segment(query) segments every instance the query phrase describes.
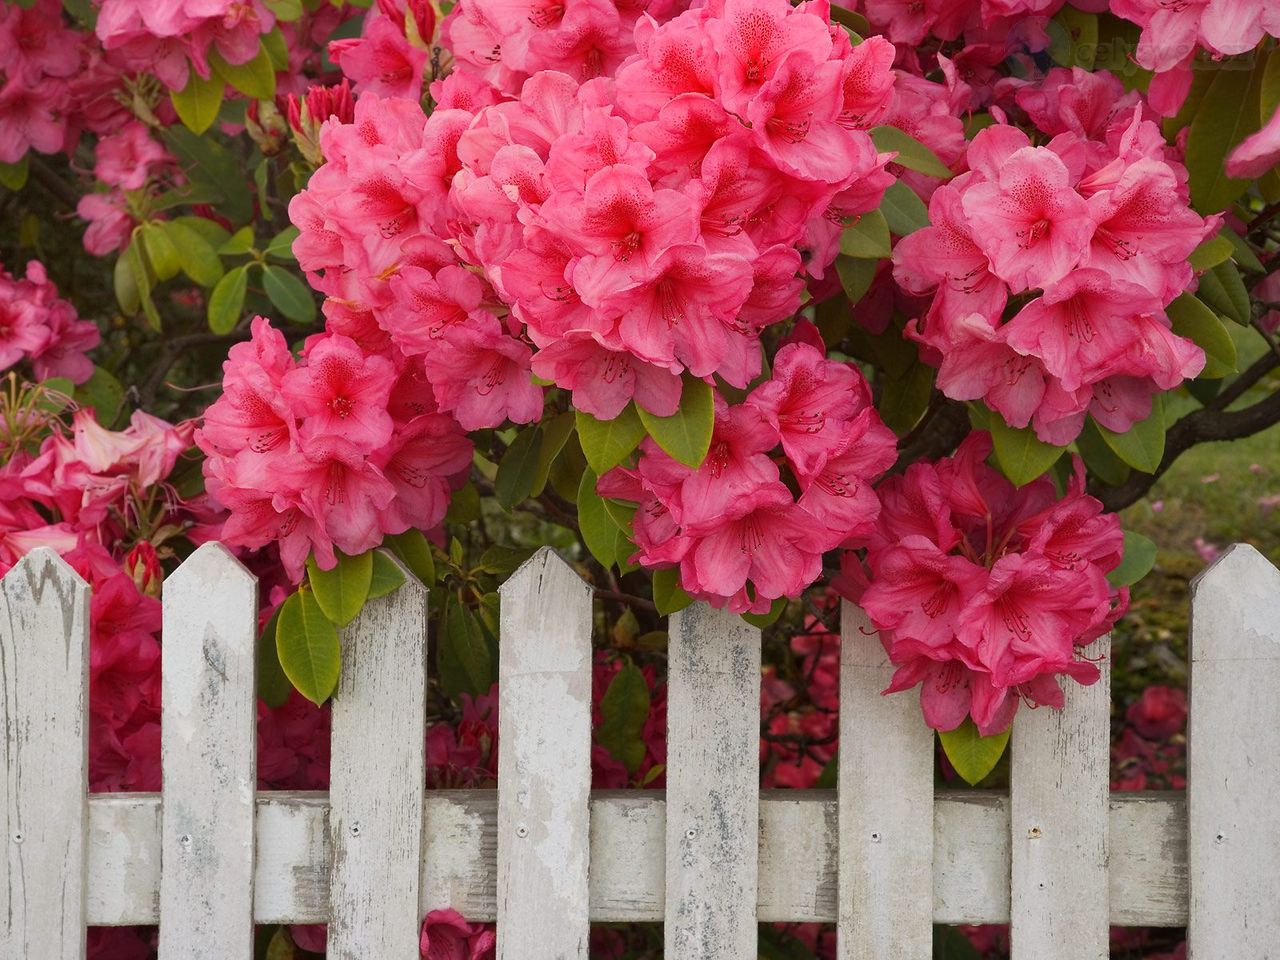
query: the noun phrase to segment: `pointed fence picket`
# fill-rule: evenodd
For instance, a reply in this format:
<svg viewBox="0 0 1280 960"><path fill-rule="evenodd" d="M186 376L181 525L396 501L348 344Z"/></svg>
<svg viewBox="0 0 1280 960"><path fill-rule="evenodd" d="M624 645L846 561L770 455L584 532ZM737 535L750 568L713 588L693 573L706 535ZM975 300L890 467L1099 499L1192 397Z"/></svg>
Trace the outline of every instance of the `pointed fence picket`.
<svg viewBox="0 0 1280 960"><path fill-rule="evenodd" d="M1021 711L1013 734L1010 794L933 789L933 743L912 697L879 697L893 670L876 635L856 606L843 610L839 790L758 790L759 633L736 617L696 604L671 618L667 791L590 791L591 594L569 565L548 549L537 553L501 590L499 786L494 790L425 791L426 589L409 575L400 590L371 602L343 636L343 671L333 708L331 792L255 792L253 659L257 583L223 548L206 544L170 577L164 587L163 794L86 795L88 588L53 552L33 550L0 583L0 795L6 860L0 879L0 960L82 960L86 925L159 924L161 957L248 959L253 923L329 923L333 957L416 957L419 922L427 911L450 906L473 920L498 920L501 960L583 960L591 921L664 921L670 960L754 959L757 921L836 922L841 960L929 960L933 923L1010 923L1016 960L1087 960L1106 956L1107 925L1189 926L1191 960L1271 957L1280 937L1280 573L1251 547L1232 547L1192 585L1190 787L1186 793L1108 794L1109 670L1106 638L1085 650L1102 665L1102 680L1087 689L1067 684L1067 709Z"/></svg>

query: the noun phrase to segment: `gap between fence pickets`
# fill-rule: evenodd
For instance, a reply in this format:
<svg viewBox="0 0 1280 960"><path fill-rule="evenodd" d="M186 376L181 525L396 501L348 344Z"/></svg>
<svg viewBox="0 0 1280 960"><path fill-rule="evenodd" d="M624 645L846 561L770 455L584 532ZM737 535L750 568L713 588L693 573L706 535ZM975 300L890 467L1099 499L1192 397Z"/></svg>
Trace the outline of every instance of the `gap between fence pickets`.
<svg viewBox="0 0 1280 960"><path fill-rule="evenodd" d="M1188 921L1186 807L1182 792L1116 794L1110 799L1110 922L1125 926L1182 926ZM835 922L837 808L834 790L765 790L760 802L759 920ZM939 791L934 806L934 921L941 923L1000 923L1009 921L1010 817L1007 795L981 791ZM595 922L662 921L664 908L665 799L662 791L609 791L592 793L590 816L590 918ZM277 792L258 793L254 919L257 923L314 923L328 920L329 873L328 798L324 792ZM91 796L87 914L91 926L159 923L160 797L156 794L113 794ZM497 791L451 790L426 793L423 833L422 912L451 906L474 921L496 918Z"/></svg>

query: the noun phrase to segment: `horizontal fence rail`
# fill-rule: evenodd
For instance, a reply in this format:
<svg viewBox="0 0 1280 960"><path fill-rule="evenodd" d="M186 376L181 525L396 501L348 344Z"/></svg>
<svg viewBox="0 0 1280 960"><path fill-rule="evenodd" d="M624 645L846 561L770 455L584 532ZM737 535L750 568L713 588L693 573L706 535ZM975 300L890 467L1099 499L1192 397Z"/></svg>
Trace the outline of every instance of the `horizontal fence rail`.
<svg viewBox="0 0 1280 960"><path fill-rule="evenodd" d="M672 618L669 649L667 791L590 792L591 592L563 560L544 548L502 588L498 790L425 790L426 589L410 576L400 590L372 602L343 633L343 671L334 703L330 792L256 792L253 673L258 584L224 548L207 543L165 582L162 751L164 794L86 795L88 588L51 550L35 550L5 576L0 593L0 797L6 853L0 876L0 957L81 958L87 925L159 924L161 958L249 958L253 923L329 923L333 957L416 957L418 923L429 910L451 907L473 920L497 920L501 960L585 959L588 924L601 921L663 921L668 960L748 960L755 957L758 921L836 922L841 960L929 960L933 923L1010 923L1014 960L1091 960L1106 957L1108 925L1188 926L1192 960L1267 957L1280 943L1280 654L1280 573L1250 546L1234 546L1193 582L1189 781L1187 794L1108 794L1109 640L1103 637L1085 652L1103 663L1102 680L1088 688L1069 686L1066 711L1023 711L1015 724L1009 793L933 790L933 741L911 696L880 697L892 667L862 611L846 604L841 645L841 743L837 791L758 790L760 633L737 618L697 604Z"/></svg>

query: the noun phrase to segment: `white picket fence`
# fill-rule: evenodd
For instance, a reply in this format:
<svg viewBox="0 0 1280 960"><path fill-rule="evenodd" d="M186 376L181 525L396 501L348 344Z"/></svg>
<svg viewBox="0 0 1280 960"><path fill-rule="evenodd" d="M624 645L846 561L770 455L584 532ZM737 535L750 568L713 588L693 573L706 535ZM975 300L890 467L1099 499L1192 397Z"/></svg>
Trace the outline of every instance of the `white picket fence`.
<svg viewBox="0 0 1280 960"><path fill-rule="evenodd" d="M1183 794L1108 794L1109 675L1090 688L1070 687L1066 711L1022 711L1015 726L1010 794L933 790L933 740L913 696L880 697L891 669L859 609L844 610L838 791L758 791L759 632L733 616L698 605L670 618L667 791L590 792L591 591L554 552L541 550L502 587L499 789L425 791L426 590L414 580L369 606L343 636L343 667L332 715L332 787L328 793L255 792L254 665L256 582L222 547L201 547L164 585L163 794L87 795L88 588L51 550L36 550L3 579L0 648L5 865L0 876L0 960L75 960L84 956L85 925L159 924L163 960L247 960L255 923L329 922L330 955L338 960L408 960L417 956L419 920L429 910L451 906L473 920L497 919L500 960L586 960L590 921L665 921L666 960L754 959L759 921L835 921L841 960L928 960L933 923L1010 923L1016 960L1100 960L1108 954L1108 925L1188 926L1193 960L1275 960L1280 951L1280 573L1248 545L1229 549L1193 586L1190 788ZM1089 654L1106 657L1105 638Z"/></svg>

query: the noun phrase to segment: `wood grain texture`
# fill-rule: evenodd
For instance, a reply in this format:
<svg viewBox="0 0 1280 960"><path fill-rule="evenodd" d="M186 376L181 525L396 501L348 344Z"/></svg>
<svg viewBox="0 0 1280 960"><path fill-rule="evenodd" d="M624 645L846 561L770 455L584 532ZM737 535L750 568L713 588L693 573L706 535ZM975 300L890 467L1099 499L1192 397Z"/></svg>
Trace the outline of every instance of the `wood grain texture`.
<svg viewBox="0 0 1280 960"><path fill-rule="evenodd" d="M759 825L760 632L732 613L697 603L671 616L669 635L665 951L666 960L753 960L757 955L757 920Z"/></svg>
<svg viewBox="0 0 1280 960"><path fill-rule="evenodd" d="M772 790L761 793L758 914L761 921L835 922L837 897L837 806L834 790ZM1180 792L1116 794L1110 801L1111 872L1111 922L1116 925L1178 927L1187 923L1186 805ZM1009 922L1010 826L1008 797L985 791L941 792L936 795L933 917L937 924ZM662 921L665 901L665 803L661 791L601 791L593 794L591 804L591 918L593 922ZM258 923L322 923L329 918L328 798L324 792L277 792L258 795L255 919ZM160 831L158 794L97 795L90 799L89 924L109 926L158 923ZM424 814L425 844L422 867L423 911L452 907L475 921L496 919L496 790L438 790L427 795Z"/></svg>
<svg viewBox="0 0 1280 960"><path fill-rule="evenodd" d="M87 811L87 728L89 589L82 579L52 550L38 547L12 568L0 583L0 806L7 865L0 872L0 957L81 960L85 952Z"/></svg>
<svg viewBox="0 0 1280 960"><path fill-rule="evenodd" d="M498 960L587 960L589 932L589 800L591 773L592 599L591 590L551 548L543 548L527 561L501 586L501 639L499 648L498 877Z"/></svg>
<svg viewBox="0 0 1280 960"><path fill-rule="evenodd" d="M1109 955L1108 825L1110 750L1110 642L1105 636L1084 649L1084 655L1098 662L1102 677L1087 688L1070 681L1063 682L1066 706L1060 711L1045 708L1020 710L1013 725L1011 765L1011 943L1013 960L1105 960Z"/></svg>
<svg viewBox="0 0 1280 960"><path fill-rule="evenodd" d="M882 695L895 670L868 618L860 608L846 602L843 606L840 663L840 748L838 764L839 858L838 953L840 960L928 960L932 957L934 804L933 778L934 732L921 721L917 697Z"/></svg>
<svg viewBox="0 0 1280 960"><path fill-rule="evenodd" d="M1280 573L1250 545L1236 544L1192 583L1189 749L1190 911L1188 946L1192 960L1214 960L1221 957L1261 960L1280 959L1280 732Z"/></svg>
<svg viewBox="0 0 1280 960"><path fill-rule="evenodd" d="M159 943L159 960L215 960L252 952L256 736L255 655L258 604L256 579L219 543L201 545L163 584L162 739L163 794L160 909L165 920Z"/></svg>
<svg viewBox="0 0 1280 960"><path fill-rule="evenodd" d="M427 589L402 566L405 582L387 596L369 600L354 622L343 631L341 675L333 699L331 723L330 804L328 828L332 859L330 864L328 954L331 960L417 960L419 936L425 764L427 621Z"/></svg>

